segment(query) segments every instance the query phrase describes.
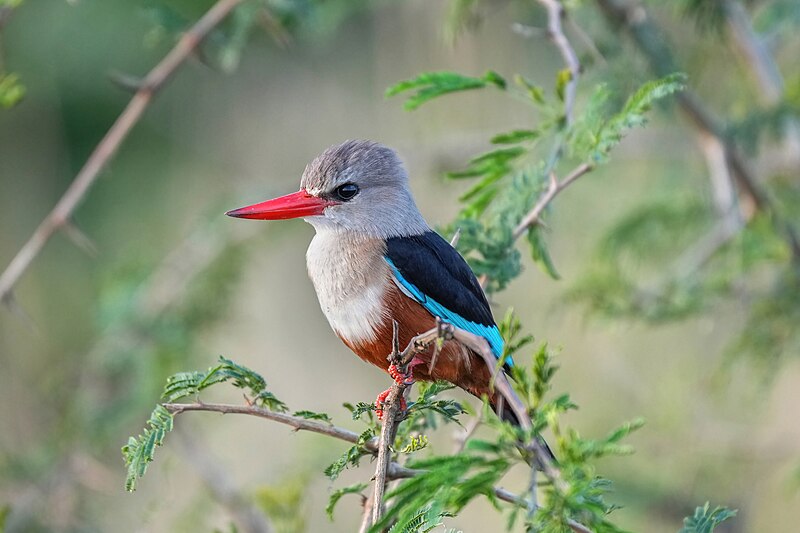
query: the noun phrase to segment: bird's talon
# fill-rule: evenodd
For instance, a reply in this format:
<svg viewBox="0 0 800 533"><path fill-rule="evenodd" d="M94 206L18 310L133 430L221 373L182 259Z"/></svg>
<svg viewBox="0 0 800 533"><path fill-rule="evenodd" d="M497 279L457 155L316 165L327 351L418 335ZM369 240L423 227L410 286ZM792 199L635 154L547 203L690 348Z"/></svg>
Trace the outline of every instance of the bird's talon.
<svg viewBox="0 0 800 533"><path fill-rule="evenodd" d="M384 417L384 409L386 401L392 390L391 388L384 391L377 396L375 403L376 411L376 415L378 419L382 421ZM400 412L402 413L407 410L407 403L404 396L400 395Z"/></svg>
<svg viewBox="0 0 800 533"><path fill-rule="evenodd" d="M413 365L408 365L405 372L401 371L393 362L388 369L388 373L397 384L408 385L412 385L415 381L412 374Z"/></svg>

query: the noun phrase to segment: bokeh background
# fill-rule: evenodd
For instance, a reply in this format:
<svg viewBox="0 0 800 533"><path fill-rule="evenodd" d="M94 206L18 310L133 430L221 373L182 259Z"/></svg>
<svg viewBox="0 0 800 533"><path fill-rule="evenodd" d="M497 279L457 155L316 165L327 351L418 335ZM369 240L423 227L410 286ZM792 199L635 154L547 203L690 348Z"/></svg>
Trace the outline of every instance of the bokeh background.
<svg viewBox="0 0 800 533"><path fill-rule="evenodd" d="M221 353L263 373L274 393L294 408L329 412L340 425L352 425L341 402L368 401L387 385L385 376L354 357L331 333L305 274L304 252L313 230L302 222L258 223L224 218L224 210L295 190L305 163L327 146L352 138L372 138L398 149L406 163L420 208L431 224L447 224L455 216L464 186L441 177L487 147L493 133L528 126L532 118L516 101L486 91L447 97L408 114L399 99L384 99L386 87L428 70L520 72L548 88L562 61L542 31L513 32L515 22L541 29L547 18L536 6L489 1L482 21L450 42L447 3L411 0L400 2L330 2L303 12L285 33L266 22L254 29L240 55L214 40L167 85L77 211L74 222L95 243L97 254L87 254L62 234L56 235L20 281L14 295L19 307L0 309L0 508L5 508L7 531L225 531L243 515L241 498L257 497L255 509L266 509L285 531L353 531L361 512L356 498L342 500L332 524L323 511L332 485L320 472L345 449L345 445L264 421L199 413L184 415L135 494L125 494L120 446L142 427L169 373L209 367ZM584 435L601 435L619 423L642 416L648 424L630 438L635 455L601 461L597 473L614 480L617 524L635 531L676 531L684 515L706 500L740 509L725 531L793 532L800 518L797 469L800 462L800 371L795 344L766 362L732 355L729 348L747 322L752 302L746 291L716 301L706 311L659 323L596 315L567 296L593 262L608 231L626 213L662 194L705 200L711 196L705 159L691 126L669 105L657 109L649 126L630 135L603 166L557 198L547 239L563 280L553 281L527 260L523 275L495 297L497 316L513 305L527 330L560 349L556 390L569 392L581 409L567 418ZM0 264L4 268L56 201L130 97L109 80L109 73L144 74L170 49L176 29L197 18L210 3L179 2L26 0L1 27L3 68L20 76L27 93L17 105L0 111ZM694 89L720 116L742 120L763 103L723 29L709 29L685 13L686 1L647 4L671 40ZM602 80L629 91L647 76L645 63L587 1L574 16L608 61L593 60L580 84L580 101ZM800 43L792 17L785 15L762 29L786 78L787 94L798 87ZM467 532L502 530L504 519L481 501L447 525ZM773 166L783 143L773 136L746 153L756 169ZM792 14L791 2L753 2L753 20L777 6ZM797 184L796 152L787 167L777 172ZM443 452L452 445L449 427L433 443ZM524 487L524 472L511 472L506 487ZM342 484L371 476L368 467L347 474ZM221 390L210 396L238 403L237 392Z"/></svg>

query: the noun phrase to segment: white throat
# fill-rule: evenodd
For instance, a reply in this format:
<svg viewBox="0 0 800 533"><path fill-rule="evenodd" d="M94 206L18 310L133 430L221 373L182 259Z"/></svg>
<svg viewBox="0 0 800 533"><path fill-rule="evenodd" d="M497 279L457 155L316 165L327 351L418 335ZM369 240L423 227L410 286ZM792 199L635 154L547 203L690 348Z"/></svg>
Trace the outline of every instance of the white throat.
<svg viewBox="0 0 800 533"><path fill-rule="evenodd" d="M350 343L357 344L377 340L376 328L386 319L387 311L382 300L390 278L389 267L383 258L386 243L381 239L358 236L326 224L314 224L317 233L312 240L307 251L307 266L309 275L316 291L321 308L331 326L338 335Z"/></svg>

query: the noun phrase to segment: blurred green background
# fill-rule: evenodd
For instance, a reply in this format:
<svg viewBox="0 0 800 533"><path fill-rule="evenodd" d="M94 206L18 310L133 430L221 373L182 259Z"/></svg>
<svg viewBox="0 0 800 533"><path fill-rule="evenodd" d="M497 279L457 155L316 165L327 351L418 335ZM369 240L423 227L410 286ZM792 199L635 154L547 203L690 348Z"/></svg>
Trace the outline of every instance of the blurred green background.
<svg viewBox="0 0 800 533"><path fill-rule="evenodd" d="M516 22L541 29L547 18L536 6L489 1L482 22L448 44L448 3L413 0L398 2L325 2L292 10L285 36L267 19L255 27L240 57L220 33L167 85L77 211L74 222L94 241L98 254L90 256L58 233L15 288L15 298L26 317L10 308L0 310L0 508L7 509L6 531L210 531L241 523L242 503L221 493L225 487L258 501L286 531L354 531L361 517L357 499L342 501L332 524L323 513L331 483L320 472L346 445L262 421L205 414L181 415L177 435L160 452L158 463L133 495L124 492L120 446L141 427L171 372L208 367L221 353L263 373L274 393L293 407L330 412L342 426L350 423L341 402L368 401L385 386L385 377L353 356L331 333L305 274L304 252L313 230L301 222L255 224L224 218L224 210L296 190L305 163L327 146L352 138L372 138L397 149L406 162L420 209L432 225L446 225L455 215L464 185L443 180L443 171L459 169L498 132L530 125L518 102L487 92L461 93L407 114L398 100L384 100L383 91L396 82L430 70L521 72L538 83L549 84L562 59L541 31L525 36L511 29ZM603 166L557 198L548 240L563 280L554 282L527 261L524 274L496 298L496 316L512 305L535 337L562 348L556 389L567 390L581 407L568 421L586 435L601 434L622 421L644 416L648 424L630 439L636 455L601 461L597 472L615 481L616 523L636 531L675 531L684 515L706 500L740 509L725 531L793 532L800 519L797 467L800 460L800 370L795 343L764 362L730 355L729 347L747 323L753 300L744 289L678 321L656 322L599 317L565 301L572 287L590 268L609 229L631 210L660 197L709 203L708 170L692 129L673 106L661 106L649 126L630 135ZM27 0L2 26L2 68L17 74L27 90L23 100L0 113L0 262L4 268L58 199L130 97L108 79L111 72L143 75L171 48L176 29L197 18L210 3L175 2ZM716 113L742 121L760 105L757 91L721 29L708 29L682 11L690 1L648 4L665 29L692 87ZM608 60L592 61L580 84L579 100L602 80L628 92L646 78L644 62L587 1L574 16ZM759 2L754 5L791 91L800 88L800 39L791 2ZM797 158L775 171L779 139L758 140L746 156L752 166L797 188ZM504 519L480 502L447 525L467 532L502 530ZM507 487L524 486L525 472L511 472ZM348 481L369 478L369 467L345 475ZM436 445L447 451L451 429L444 429ZM758 271L756 284L770 284L769 272Z"/></svg>

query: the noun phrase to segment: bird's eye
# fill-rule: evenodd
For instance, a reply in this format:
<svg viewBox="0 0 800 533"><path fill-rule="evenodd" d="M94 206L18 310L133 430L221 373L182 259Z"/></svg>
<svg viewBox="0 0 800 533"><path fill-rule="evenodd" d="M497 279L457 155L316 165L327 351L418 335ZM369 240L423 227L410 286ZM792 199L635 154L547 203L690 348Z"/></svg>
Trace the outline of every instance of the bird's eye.
<svg viewBox="0 0 800 533"><path fill-rule="evenodd" d="M346 183L336 188L334 192L337 198L343 201L347 201L351 199L356 196L359 191L359 187L355 184L351 183Z"/></svg>

